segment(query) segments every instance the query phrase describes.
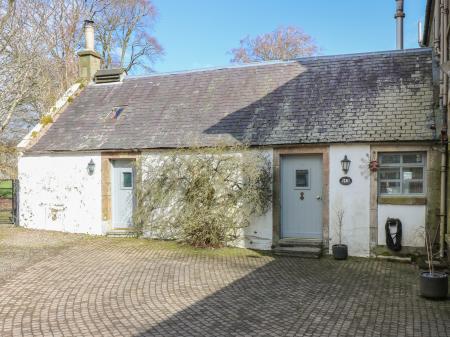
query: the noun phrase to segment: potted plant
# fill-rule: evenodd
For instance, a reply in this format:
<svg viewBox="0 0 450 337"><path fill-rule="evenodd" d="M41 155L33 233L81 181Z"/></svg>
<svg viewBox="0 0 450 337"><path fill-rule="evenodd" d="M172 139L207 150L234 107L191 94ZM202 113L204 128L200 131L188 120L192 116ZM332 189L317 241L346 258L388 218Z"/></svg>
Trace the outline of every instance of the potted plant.
<svg viewBox="0 0 450 337"><path fill-rule="evenodd" d="M435 254L433 250L434 243L436 239L439 227L438 227L434 236L429 231L425 230L425 245L427 256L427 265L428 267L426 271L421 271L420 276L420 292L421 296L432 299L443 299L447 298L448 294L448 274L440 271L436 271L434 267L434 260Z"/></svg>
<svg viewBox="0 0 450 337"><path fill-rule="evenodd" d="M337 260L345 260L348 256L348 249L347 245L343 244L342 243L342 230L344 214L344 210L340 209L336 211L337 222L338 226L338 231L339 243L332 246L332 251L333 257Z"/></svg>

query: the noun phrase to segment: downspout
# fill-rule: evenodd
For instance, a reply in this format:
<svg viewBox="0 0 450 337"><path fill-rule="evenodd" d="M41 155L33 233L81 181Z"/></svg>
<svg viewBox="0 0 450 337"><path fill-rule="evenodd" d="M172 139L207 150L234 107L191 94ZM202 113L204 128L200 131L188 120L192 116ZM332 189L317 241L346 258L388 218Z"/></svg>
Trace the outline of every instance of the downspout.
<svg viewBox="0 0 450 337"><path fill-rule="evenodd" d="M405 16L405 14L403 10L404 6L403 7L404 0L396 0L396 12L394 17L396 20L396 48L400 50L403 49L403 20Z"/></svg>
<svg viewBox="0 0 450 337"><path fill-rule="evenodd" d="M441 77L441 104L443 123L441 134L443 149L441 156L441 187L440 210L440 245L439 253L440 257L444 257L445 236L447 215L447 179L448 157L448 137L447 132L448 122L448 118L447 114L448 110L448 78L447 73L442 70L440 71ZM447 31L448 21L448 0L440 0L440 30L440 65L444 64L448 59Z"/></svg>
<svg viewBox="0 0 450 337"><path fill-rule="evenodd" d="M426 9L424 26L423 35L423 46L427 46L430 40L429 37L430 32L429 30L431 15L431 11L433 7L433 0L427 0Z"/></svg>
<svg viewBox="0 0 450 337"><path fill-rule="evenodd" d="M440 1L442 0L434 0L436 1L438 5L434 7L434 15L433 13L434 21L434 32L433 45L435 52L436 50L437 55L440 55L441 46L440 45L440 36L441 28L440 24L441 20L441 14ZM441 89L442 91L442 87L440 87ZM440 92L441 96L442 92Z"/></svg>

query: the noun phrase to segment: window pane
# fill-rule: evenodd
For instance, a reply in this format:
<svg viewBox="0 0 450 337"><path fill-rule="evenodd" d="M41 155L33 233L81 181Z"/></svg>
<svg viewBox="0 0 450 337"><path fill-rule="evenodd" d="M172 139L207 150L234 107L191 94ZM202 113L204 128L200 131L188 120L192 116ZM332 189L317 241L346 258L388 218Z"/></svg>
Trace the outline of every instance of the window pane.
<svg viewBox="0 0 450 337"><path fill-rule="evenodd" d="M382 181L384 182L380 182L380 193L383 194L400 194L400 182L396 182Z"/></svg>
<svg viewBox="0 0 450 337"><path fill-rule="evenodd" d="M403 157L403 163L422 163L423 158L422 154L404 154Z"/></svg>
<svg viewBox="0 0 450 337"><path fill-rule="evenodd" d="M381 168L379 171L379 173L380 179L384 180L393 179L400 179L400 168Z"/></svg>
<svg viewBox="0 0 450 337"><path fill-rule="evenodd" d="M123 187L126 188L131 188L132 186L132 173L130 172L123 172Z"/></svg>
<svg viewBox="0 0 450 337"><path fill-rule="evenodd" d="M403 180L408 181L406 180L417 179L423 179L423 168L421 167L404 167L403 170Z"/></svg>
<svg viewBox="0 0 450 337"><path fill-rule="evenodd" d="M403 193L406 194L418 194L423 193L423 181L404 181L403 186Z"/></svg>
<svg viewBox="0 0 450 337"><path fill-rule="evenodd" d="M383 164L391 164L400 163L400 154L382 154L380 157L380 163Z"/></svg>
<svg viewBox="0 0 450 337"><path fill-rule="evenodd" d="M309 174L308 170L296 170L296 187L308 187Z"/></svg>

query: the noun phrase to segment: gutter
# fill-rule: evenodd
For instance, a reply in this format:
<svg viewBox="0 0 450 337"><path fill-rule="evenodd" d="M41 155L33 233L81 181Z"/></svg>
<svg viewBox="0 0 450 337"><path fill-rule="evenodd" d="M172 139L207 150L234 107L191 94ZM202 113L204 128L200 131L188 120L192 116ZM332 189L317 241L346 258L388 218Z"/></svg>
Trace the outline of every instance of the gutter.
<svg viewBox="0 0 450 337"><path fill-rule="evenodd" d="M405 146L418 145L430 147L434 145L438 145L439 141L435 139L424 139L422 140L408 140L394 141L390 140L386 141L360 141L326 142L304 143L284 143L262 144L246 144L251 148L271 148L275 149L284 148L297 147L300 145L304 147L327 146L343 144L362 144L374 146ZM44 150L34 150L32 149L24 152L24 155L39 155L75 153L118 153L131 152L135 153L155 151L169 151L181 149L189 149L193 147L189 145L180 146L166 147L162 146L158 147L126 148L96 148L74 149ZM205 145L203 146L198 146L198 148L210 148L215 145ZM232 144L231 143L225 146L242 145L238 143Z"/></svg>

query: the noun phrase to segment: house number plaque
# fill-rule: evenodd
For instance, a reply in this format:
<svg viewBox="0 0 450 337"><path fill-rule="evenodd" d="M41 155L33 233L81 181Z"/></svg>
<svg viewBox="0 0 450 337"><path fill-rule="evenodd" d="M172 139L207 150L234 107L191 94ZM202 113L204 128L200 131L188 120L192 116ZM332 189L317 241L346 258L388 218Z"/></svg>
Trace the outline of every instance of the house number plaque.
<svg viewBox="0 0 450 337"><path fill-rule="evenodd" d="M339 181L341 183L339 184L346 185L350 185L352 183L352 179L351 178L347 176L342 176L344 177L341 177Z"/></svg>

